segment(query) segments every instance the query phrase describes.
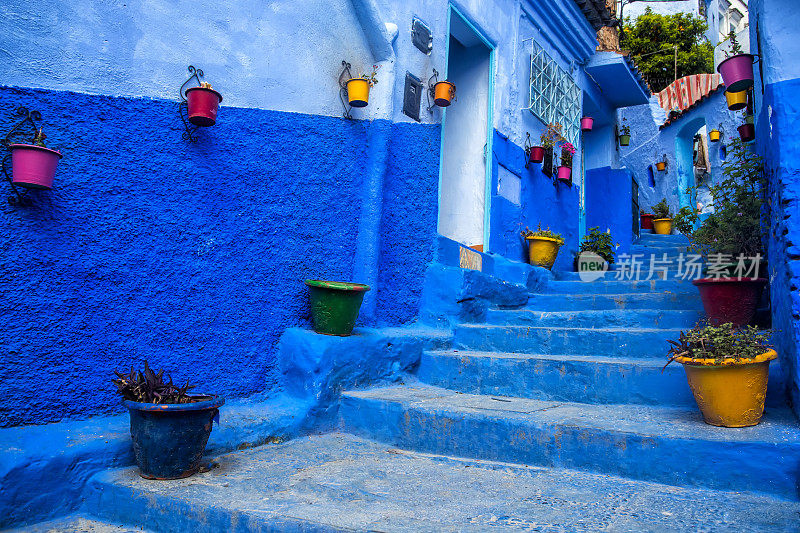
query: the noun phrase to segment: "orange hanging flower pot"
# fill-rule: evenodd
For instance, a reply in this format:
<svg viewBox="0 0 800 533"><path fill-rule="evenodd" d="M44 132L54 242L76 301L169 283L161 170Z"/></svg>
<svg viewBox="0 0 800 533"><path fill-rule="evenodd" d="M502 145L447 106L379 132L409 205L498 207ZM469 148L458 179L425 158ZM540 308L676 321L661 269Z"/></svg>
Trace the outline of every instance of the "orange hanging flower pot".
<svg viewBox="0 0 800 533"><path fill-rule="evenodd" d="M452 83L448 81L440 81L434 84L434 104L440 107L446 107L450 105L455 97L456 90L456 86Z"/></svg>
<svg viewBox="0 0 800 533"><path fill-rule="evenodd" d="M664 171L666 168L666 162L662 161L660 161L656 163L656 169L659 171Z"/></svg>

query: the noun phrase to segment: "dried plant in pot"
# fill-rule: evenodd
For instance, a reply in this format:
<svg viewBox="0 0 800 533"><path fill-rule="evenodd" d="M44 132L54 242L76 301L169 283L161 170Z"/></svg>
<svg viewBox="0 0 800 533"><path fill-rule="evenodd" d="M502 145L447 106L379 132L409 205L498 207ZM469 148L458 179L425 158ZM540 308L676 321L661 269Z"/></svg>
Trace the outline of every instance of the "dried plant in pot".
<svg viewBox="0 0 800 533"><path fill-rule="evenodd" d="M705 422L711 425L729 427L743 427L757 425L763 414L767 388L769 363L777 357L777 353L769 347L767 340L768 333L753 327L737 328L730 322L716 326L706 323L701 323L691 330L681 333L678 341L670 340L669 363L675 361L683 364L688 382Z"/></svg>
<svg viewBox="0 0 800 533"><path fill-rule="evenodd" d="M204 451L212 429L213 420L218 420L219 407L224 404L224 399L215 395L188 394L193 387L187 383L182 386L175 385L170 377L166 381L163 369L155 373L145 361L143 372L131 369L129 373L115 372L117 378L112 381L123 398L122 404L129 409L131 434L134 454L141 476L148 479L176 479L188 477L199 471Z"/></svg>

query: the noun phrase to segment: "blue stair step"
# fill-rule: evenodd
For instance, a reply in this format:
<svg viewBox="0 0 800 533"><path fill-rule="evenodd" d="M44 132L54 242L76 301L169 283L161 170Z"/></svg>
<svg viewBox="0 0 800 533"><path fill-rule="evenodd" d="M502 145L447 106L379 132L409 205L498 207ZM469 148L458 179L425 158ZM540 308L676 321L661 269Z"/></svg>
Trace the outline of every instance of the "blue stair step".
<svg viewBox="0 0 800 533"><path fill-rule="evenodd" d="M601 357L626 357L635 358L664 356L669 348L668 339L678 339L681 329L611 328L568 328L470 324L462 324L455 328L453 348L460 349L523 353L562 354L578 354L595 355Z"/></svg>
<svg viewBox="0 0 800 533"><path fill-rule="evenodd" d="M616 294L575 294L566 296L561 294L530 294L526 309L541 311L600 310L617 309L640 309L703 310L699 292L693 293L638 293Z"/></svg>
<svg viewBox="0 0 800 533"><path fill-rule="evenodd" d="M797 500L797 473L800 469L800 437L794 417L787 409L769 409L758 426L734 429L709 426L703 422L697 409L682 407L576 403L460 393L446 389L419 384L344 393L340 410L343 426L352 433L416 451L509 462L586 470L681 486L700 486L724 490L757 491Z"/></svg>
<svg viewBox="0 0 800 533"><path fill-rule="evenodd" d="M606 310L558 311L554 312L525 309L514 310L492 309L487 312L485 320L487 324L500 325L514 325L543 327L547 326L562 327L592 328L627 327L639 328L644 327L656 327L672 329L679 328L692 328L705 314L698 310L656 310L652 309L634 310Z"/></svg>
<svg viewBox="0 0 800 533"><path fill-rule="evenodd" d="M694 270L687 273L684 267L680 272L676 268L658 269L654 269L652 276L652 280L671 280L689 282L694 278ZM567 271L554 271L553 276L556 281L583 281L580 273ZM583 283L593 283L601 281L615 281L618 270L608 270L602 277L592 281ZM648 275L649 271L649 264L640 271L642 279ZM626 269L624 276L630 277L631 271Z"/></svg>
<svg viewBox="0 0 800 533"><path fill-rule="evenodd" d="M662 372L666 358L639 359L568 355L505 353L462 350L426 351L422 356L417 378L424 383L465 393L496 395L587 403L627 403L695 406L695 402L687 383L682 366L671 364Z"/></svg>
<svg viewBox="0 0 800 533"><path fill-rule="evenodd" d="M685 488L558 468L546 468L472 459L459 459L406 451L350 435L328 434L231 453L217 458L219 467L185 480L156 482L140 479L132 469L111 470L91 479L88 505L102 515L125 518L131 524L172 532L333 531L483 531L528 530L557 531L695 531L712 529L742 532L786 531L795 528L800 504L765 495Z"/></svg>
<svg viewBox="0 0 800 533"><path fill-rule="evenodd" d="M682 366L674 363L664 368L667 358L617 358L592 356L487 352L464 350L431 350L423 354L416 377L424 383L465 393L498 395L585 403L622 403L695 407L696 403L687 383ZM770 379L767 394L767 407L785 407L785 379L778 364L772 364L770 368Z"/></svg>
<svg viewBox="0 0 800 533"><path fill-rule="evenodd" d="M686 237L680 234L664 235L660 235L649 233L644 233L633 244L644 244L648 245L652 244L656 245L660 244L679 245L688 245L689 241Z"/></svg>
<svg viewBox="0 0 800 533"><path fill-rule="evenodd" d="M693 294L698 292L697 288L689 281L677 280L667 280L655 279L643 281L619 281L613 280L598 280L589 282L579 281L549 281L542 293L565 294L618 294L633 293L637 294L646 292L657 293L689 293Z"/></svg>
<svg viewBox="0 0 800 533"><path fill-rule="evenodd" d="M147 533L157 531L152 529L142 529L151 525L143 522L141 526L130 526L123 524L97 520L87 515L81 514L73 514L38 523L24 526L12 529L4 530L7 533Z"/></svg>

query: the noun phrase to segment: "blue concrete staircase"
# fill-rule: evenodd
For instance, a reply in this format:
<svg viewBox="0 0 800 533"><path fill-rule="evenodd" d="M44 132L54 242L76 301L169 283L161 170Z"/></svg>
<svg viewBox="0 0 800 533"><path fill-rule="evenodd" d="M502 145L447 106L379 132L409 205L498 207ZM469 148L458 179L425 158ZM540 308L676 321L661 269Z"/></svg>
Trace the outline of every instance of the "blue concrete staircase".
<svg viewBox="0 0 800 533"><path fill-rule="evenodd" d="M532 294L527 307L514 310L492 309L482 324L461 324L455 328L453 349L425 351L416 376L420 382L345 393L340 411L345 429L358 435L425 452L525 464L579 469L674 485L741 491L760 491L784 498L797 499L800 467L800 431L782 396L780 376L775 372L764 419L758 427L740 429L717 428L703 424L680 365L664 366L669 340L694 324L702 315L702 304L691 282L674 277L647 281L578 281L573 273L558 273L542 294ZM686 241L680 236L645 235L634 246L634 253L677 256L686 250Z"/></svg>
<svg viewBox="0 0 800 533"><path fill-rule="evenodd" d="M800 439L797 422L785 404L779 368L774 364L765 417L759 426L737 430L704 425L679 365L664 366L667 341L702 317L702 305L693 285L672 275L652 281L580 281L574 273L561 272L541 292L531 293L525 306L499 289L484 291L495 303L482 321L456 324L451 347L442 342L427 344L417 368L403 383L343 392L339 409L340 431L227 453L214 459L216 468L184 480L156 482L141 479L133 467L100 471L87 484L82 512L25 531L78 531L89 524L93 531L128 531L126 524L154 531L446 531L527 530L560 531L785 531L797 528ZM310 347L299 359L310 359L318 341L334 342L357 350L336 373L362 368L356 383L377 371L367 368L380 358L361 353L365 348L397 350L399 340L366 342L355 339L322 339L308 331L289 332ZM637 253L678 255L686 246L681 237L645 235L633 246Z"/></svg>

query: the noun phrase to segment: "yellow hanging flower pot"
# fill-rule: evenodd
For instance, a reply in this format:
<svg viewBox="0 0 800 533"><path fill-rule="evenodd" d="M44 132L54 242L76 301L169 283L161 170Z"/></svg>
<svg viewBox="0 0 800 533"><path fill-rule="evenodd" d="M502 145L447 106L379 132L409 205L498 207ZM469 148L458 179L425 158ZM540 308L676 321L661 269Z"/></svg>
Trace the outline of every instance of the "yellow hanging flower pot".
<svg viewBox="0 0 800 533"><path fill-rule="evenodd" d="M769 363L778 357L773 349L751 359L725 359L718 363L715 359L693 359L689 357L677 356L673 360L683 364L688 382L705 422L710 425L729 427L744 427L758 424L763 414L768 380Z"/></svg>
<svg viewBox="0 0 800 533"><path fill-rule="evenodd" d="M370 84L368 80L363 78L351 78L346 83L349 104L353 107L366 107L368 104L370 88Z"/></svg>
<svg viewBox="0 0 800 533"><path fill-rule="evenodd" d="M709 140L712 142L717 142L719 141L721 137L721 133L719 130L713 129L709 131Z"/></svg>
<svg viewBox="0 0 800 533"><path fill-rule="evenodd" d="M726 91L725 94L728 110L739 110L745 108L747 105L747 90L743 91L735 92Z"/></svg>

